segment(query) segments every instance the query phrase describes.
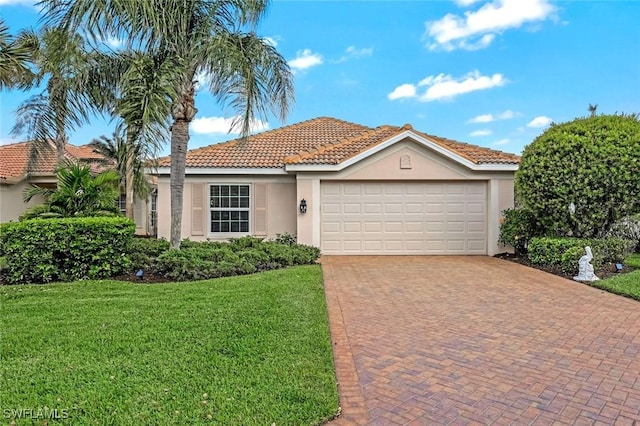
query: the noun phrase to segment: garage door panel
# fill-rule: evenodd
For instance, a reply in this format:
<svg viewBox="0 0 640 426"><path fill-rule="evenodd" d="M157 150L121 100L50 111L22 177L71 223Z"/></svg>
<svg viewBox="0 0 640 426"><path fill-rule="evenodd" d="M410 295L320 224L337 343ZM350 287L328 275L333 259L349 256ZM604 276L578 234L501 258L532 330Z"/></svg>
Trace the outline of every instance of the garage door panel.
<svg viewBox="0 0 640 426"><path fill-rule="evenodd" d="M321 247L323 254L486 254L486 182L430 182L356 183L321 182Z"/></svg>
<svg viewBox="0 0 640 426"><path fill-rule="evenodd" d="M369 183L363 185L363 194L366 196L379 196L383 194L382 185L383 184L373 184Z"/></svg>
<svg viewBox="0 0 640 426"><path fill-rule="evenodd" d="M484 234L486 231L486 226L485 222L480 222L478 221L474 222L471 221L467 222L467 231L470 232L479 233Z"/></svg>
<svg viewBox="0 0 640 426"><path fill-rule="evenodd" d="M339 203L322 202L322 211L324 215L328 215L333 214L339 215L341 206Z"/></svg>
<svg viewBox="0 0 640 426"><path fill-rule="evenodd" d="M357 214L357 215L361 214L362 205L359 203L344 203L343 206L343 213L348 215L349 214Z"/></svg>
<svg viewBox="0 0 640 426"><path fill-rule="evenodd" d="M403 212L403 204L401 203L385 203L384 210L386 215L393 214L402 214Z"/></svg>
<svg viewBox="0 0 640 426"><path fill-rule="evenodd" d="M358 221L354 222L350 221L348 222L343 222L342 230L346 233L360 233L362 228L362 223Z"/></svg>
<svg viewBox="0 0 640 426"><path fill-rule="evenodd" d="M339 233L341 230L341 222L332 222L326 221L321 224L321 229L323 233Z"/></svg>
<svg viewBox="0 0 640 426"><path fill-rule="evenodd" d="M484 203L476 202L468 202L466 208L468 213L471 214L477 213L478 214L483 214L484 216L485 211L485 207Z"/></svg>
<svg viewBox="0 0 640 426"><path fill-rule="evenodd" d="M393 222L389 221L385 221L384 224L384 231L387 233L399 233L403 232L403 223L400 221Z"/></svg>
<svg viewBox="0 0 640 426"><path fill-rule="evenodd" d="M382 211L382 203L364 203L363 206L363 210L365 214L380 214Z"/></svg>
<svg viewBox="0 0 640 426"><path fill-rule="evenodd" d="M441 214L445 212L445 204L441 202L427 202L426 204L425 213L437 213Z"/></svg>

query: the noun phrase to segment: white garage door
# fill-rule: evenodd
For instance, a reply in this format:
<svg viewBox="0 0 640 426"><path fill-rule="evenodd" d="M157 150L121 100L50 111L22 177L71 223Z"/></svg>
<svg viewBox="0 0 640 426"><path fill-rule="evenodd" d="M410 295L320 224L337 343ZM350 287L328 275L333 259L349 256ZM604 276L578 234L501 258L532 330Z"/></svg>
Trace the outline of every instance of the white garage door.
<svg viewBox="0 0 640 426"><path fill-rule="evenodd" d="M321 182L321 247L323 254L487 254L487 191L485 182L434 182L389 183L357 182L351 183Z"/></svg>

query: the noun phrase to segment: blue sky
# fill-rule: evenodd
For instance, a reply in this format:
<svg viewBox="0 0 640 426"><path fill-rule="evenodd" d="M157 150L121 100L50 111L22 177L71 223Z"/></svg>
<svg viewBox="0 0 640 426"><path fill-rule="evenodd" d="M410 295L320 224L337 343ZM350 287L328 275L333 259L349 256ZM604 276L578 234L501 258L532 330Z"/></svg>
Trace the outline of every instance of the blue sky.
<svg viewBox="0 0 640 426"><path fill-rule="evenodd" d="M296 100L284 125L321 116L329 116L370 126L411 124L420 131L518 154L552 122L562 122L586 115L588 104L598 104L599 113L640 112L640 33L637 22L640 17L640 1L464 0L444 1L292 1L275 0L258 29L260 35L269 38L288 61L295 74ZM232 112L224 110L206 91L200 91L195 99L199 112L191 128L190 149L234 138L228 131ZM32 1L0 0L0 14L13 32L36 24L39 17ZM1 102L0 144L16 141L9 133L15 119L13 112L28 95L17 91L3 91ZM111 134L114 124L97 119L70 135L72 144L83 144L100 135ZM256 123L255 129L277 128L283 124L270 116L265 122Z"/></svg>

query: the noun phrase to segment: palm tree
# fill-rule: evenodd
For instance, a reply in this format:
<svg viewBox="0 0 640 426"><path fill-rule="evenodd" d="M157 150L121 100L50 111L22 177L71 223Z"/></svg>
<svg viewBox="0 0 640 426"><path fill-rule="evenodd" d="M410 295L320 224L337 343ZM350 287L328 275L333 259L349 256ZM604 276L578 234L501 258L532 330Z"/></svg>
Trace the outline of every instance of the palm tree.
<svg viewBox="0 0 640 426"><path fill-rule="evenodd" d="M104 164L112 165L119 176L120 180L120 191L126 189L126 179L130 163L128 158L133 158L131 175L133 176L131 185L134 195L141 199L146 199L151 191L151 186L147 178L145 171L145 164L148 158L144 151L146 147L142 144L134 144L132 156L128 152L130 148L123 130L119 129L110 137L102 136L98 139L94 139L89 145L93 148L95 152L101 154L105 159Z"/></svg>
<svg viewBox="0 0 640 426"><path fill-rule="evenodd" d="M92 100L104 112L121 119L113 139L115 143L108 147L96 145L106 157L115 160L123 180L122 186L125 192L127 218L133 219L134 194L145 199L148 193L148 185L144 175L143 162L156 157L157 153L168 137L170 107L174 94L171 82L175 67L168 59L146 53L129 50L113 54L96 56L93 67L90 72L92 84Z"/></svg>
<svg viewBox="0 0 640 426"><path fill-rule="evenodd" d="M175 94L171 106L171 245L178 248L180 244L186 155L189 138L189 125L197 113L194 96L197 75L204 73L210 77L208 88L222 103L229 106L238 116L233 125L238 125L243 137L249 134L251 124L257 116L265 119L270 111L275 112L283 122L293 97L293 76L286 61L271 44L256 35L255 28L267 9L268 0L187 0L179 2L172 0L115 0L99 2L92 0L42 0L49 21L63 25L71 31L83 27L98 39L116 35L147 51L156 52L172 60L178 71L172 81Z"/></svg>
<svg viewBox="0 0 640 426"><path fill-rule="evenodd" d="M37 159L41 151L50 149L51 141L55 145L59 162L63 161L67 139L67 133L85 122L91 109L91 100L89 96L86 71L87 57L83 39L77 34L72 34L60 28L45 28L39 34L29 31L22 32L19 37L25 43L33 47L33 60L35 67L32 84L36 86L46 80L45 89L40 93L26 100L17 110L17 119L12 131L13 135L27 133L27 138L33 141L32 147L31 166Z"/></svg>
<svg viewBox="0 0 640 426"><path fill-rule="evenodd" d="M30 67L33 46L20 38L15 38L10 35L9 30L3 19L0 19L0 89L17 87L22 88L26 88L33 77Z"/></svg>
<svg viewBox="0 0 640 426"><path fill-rule="evenodd" d="M34 186L27 189L24 195L24 201L28 203L35 195L43 196L47 201L44 207L37 206L32 210L27 212L22 218L30 218L35 216L46 217L67 217L113 215L118 213L116 202L119 192L119 175L111 169L93 176L90 165L81 163L64 160L58 167L56 171L58 186L56 190Z"/></svg>

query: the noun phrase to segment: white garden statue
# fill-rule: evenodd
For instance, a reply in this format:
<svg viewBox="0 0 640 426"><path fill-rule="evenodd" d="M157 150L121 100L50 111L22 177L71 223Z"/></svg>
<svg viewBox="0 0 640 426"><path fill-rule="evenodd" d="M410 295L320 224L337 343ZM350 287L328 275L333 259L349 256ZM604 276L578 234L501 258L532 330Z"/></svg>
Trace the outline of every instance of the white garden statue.
<svg viewBox="0 0 640 426"><path fill-rule="evenodd" d="M590 263L593 258L592 252L590 246L585 247L586 254L579 259L579 271L578 276L573 277L574 280L579 281L595 281L600 279L594 274L594 266Z"/></svg>

